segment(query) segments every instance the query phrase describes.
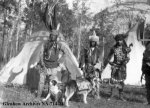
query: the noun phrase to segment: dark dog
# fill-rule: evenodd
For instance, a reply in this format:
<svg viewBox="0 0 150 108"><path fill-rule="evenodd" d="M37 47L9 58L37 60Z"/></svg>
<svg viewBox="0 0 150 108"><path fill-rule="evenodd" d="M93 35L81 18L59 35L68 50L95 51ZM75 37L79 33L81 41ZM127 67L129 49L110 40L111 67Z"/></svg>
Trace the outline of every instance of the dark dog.
<svg viewBox="0 0 150 108"><path fill-rule="evenodd" d="M90 92L92 89L92 85L88 80L84 79L80 80L76 80L78 81L72 80L71 80L66 84L65 91L66 89L65 94L65 105L68 106L70 105L68 103L70 99L75 93L79 94L82 94L83 96L83 101L86 105L87 103L87 96Z"/></svg>

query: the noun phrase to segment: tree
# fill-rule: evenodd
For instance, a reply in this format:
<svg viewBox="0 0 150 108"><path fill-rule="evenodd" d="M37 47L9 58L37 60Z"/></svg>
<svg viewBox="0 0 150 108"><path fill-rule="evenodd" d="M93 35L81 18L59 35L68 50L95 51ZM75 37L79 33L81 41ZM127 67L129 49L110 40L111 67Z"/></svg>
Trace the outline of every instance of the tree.
<svg viewBox="0 0 150 108"><path fill-rule="evenodd" d="M61 31L65 37L66 39L70 40L70 39L73 35L73 28L75 28L76 24L76 20L72 10L71 11L68 7L68 5L65 0L62 0L58 6L57 11L57 22L61 24Z"/></svg>
<svg viewBox="0 0 150 108"><path fill-rule="evenodd" d="M106 58L109 52L112 47L112 46L114 43L113 35L112 33L114 26L114 22L115 18L110 16L110 14L107 8L103 10L95 15L93 19L94 21L94 25L92 29L93 30L95 30L97 34L100 38L100 49L103 49L104 56L103 60L105 61Z"/></svg>
<svg viewBox="0 0 150 108"><path fill-rule="evenodd" d="M3 25L3 33L2 38L3 36L2 41L2 45L1 49L3 50L1 50L2 54L2 61L6 62L8 58L7 58L8 42L10 38L9 32L11 31L12 25L13 25L12 20L14 18L11 14L11 13L13 10L14 8L16 14L18 12L16 6L17 6L17 2L14 0L4 0L0 1L0 7L1 15L0 13L1 20L2 20L4 21L0 24Z"/></svg>
<svg viewBox="0 0 150 108"><path fill-rule="evenodd" d="M77 58L79 61L80 56L81 46L81 40L83 39L82 36L82 31L86 30L91 24L91 13L89 13L89 6L88 8L87 3L90 1L88 0L75 0L73 3L73 10L77 23L76 27L77 29L76 28L77 32L76 34L78 37L78 41L77 39L78 45L77 51L78 50Z"/></svg>
<svg viewBox="0 0 150 108"><path fill-rule="evenodd" d="M85 4L87 0L82 0L82 3L77 6L76 9L70 10L65 0L42 0L44 1L38 0L26 0L27 7L23 9L21 4L22 0L1 0L0 3L0 23L2 19L2 25L1 23L0 29L2 33L2 36L0 36L0 41L2 42L2 46L1 48L3 53L2 55L3 60L8 60L18 54L22 46L32 33L41 30L48 30L55 29L57 24L59 23L61 24L61 28L60 29L63 34L71 47L77 49L78 47L78 42L74 42L80 40L79 42L80 44L80 41L84 41L84 37L86 33L87 26L91 25L91 20L88 13L88 9L86 5ZM21 26L23 22L25 24L25 28L21 30ZM82 35L80 39L77 37L82 34ZM83 46L85 46L81 44L79 48ZM79 30L81 32L78 34ZM81 1L77 0L80 2L81 3ZM77 52L80 52L80 48L79 51Z"/></svg>

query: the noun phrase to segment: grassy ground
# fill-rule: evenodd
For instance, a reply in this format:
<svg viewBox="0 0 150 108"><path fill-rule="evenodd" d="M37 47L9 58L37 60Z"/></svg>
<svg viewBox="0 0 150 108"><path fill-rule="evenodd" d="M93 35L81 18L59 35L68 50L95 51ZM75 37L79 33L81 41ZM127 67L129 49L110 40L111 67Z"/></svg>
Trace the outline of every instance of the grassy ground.
<svg viewBox="0 0 150 108"><path fill-rule="evenodd" d="M124 98L128 101L124 102L118 99L118 94L117 90L115 90L113 91L114 97L109 101L107 100L109 96L110 88L110 87L105 85L101 87L101 93L100 93L102 98L100 100L96 100L92 97L89 96L88 99L88 104L85 104L81 102L81 97L79 96L75 96L70 102L70 108L150 108L150 106L145 105L142 103L146 102L146 100L145 95L146 97L145 89L143 88L138 88L126 86L124 90ZM3 105L2 101L1 104L3 107L4 108L41 108L63 108L64 106L55 105L51 105L50 102L44 103L44 104L32 94L26 89L23 87L17 87L19 86L13 87L8 87L0 86L0 92L3 91L4 91L3 98L3 102L4 102L13 103L17 103L22 105L9 105L6 103L5 104L7 105ZM25 104L29 104L30 105L25 105ZM35 104L37 105L32 105Z"/></svg>

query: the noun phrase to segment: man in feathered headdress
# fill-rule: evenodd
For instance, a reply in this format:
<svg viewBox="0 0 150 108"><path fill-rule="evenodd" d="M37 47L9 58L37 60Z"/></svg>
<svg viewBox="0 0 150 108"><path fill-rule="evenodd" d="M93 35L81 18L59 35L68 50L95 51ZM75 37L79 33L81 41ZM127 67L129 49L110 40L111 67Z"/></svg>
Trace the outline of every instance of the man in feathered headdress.
<svg viewBox="0 0 150 108"><path fill-rule="evenodd" d="M59 34L60 33L56 30L52 30L52 32L51 32L48 40L43 46L43 54L41 54L41 57L40 61L41 65L45 68L42 68L45 70L41 71L40 75L39 90L38 95L40 98L43 89L46 76L47 75L58 76L55 74L59 74L57 72L61 70L61 68L58 61L60 53L57 42L57 38ZM61 80L56 77L55 80L56 78L58 83Z"/></svg>
<svg viewBox="0 0 150 108"><path fill-rule="evenodd" d="M49 37L49 40L45 43L42 52L43 50L43 53L41 57L41 63L44 68L43 73L42 71L40 75L39 92L39 96L41 95L44 85L46 75L51 75L50 80L56 80L56 82L60 84L65 83L70 79L77 80L75 79L82 76L82 72L81 71L78 67L78 63L75 57L71 51L68 44L63 40L63 36L56 30L52 30L52 31ZM56 79L53 79L54 78Z"/></svg>

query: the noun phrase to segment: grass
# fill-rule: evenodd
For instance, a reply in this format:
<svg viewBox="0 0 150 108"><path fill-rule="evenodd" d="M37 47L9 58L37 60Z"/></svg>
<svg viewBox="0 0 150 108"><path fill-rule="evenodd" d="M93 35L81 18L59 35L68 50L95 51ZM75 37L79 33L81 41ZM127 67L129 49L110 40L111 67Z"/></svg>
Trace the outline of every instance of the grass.
<svg viewBox="0 0 150 108"><path fill-rule="evenodd" d="M112 100L108 101L107 98L109 97L110 93L110 87L108 86L103 86L102 85L100 94L102 98L101 100L97 100L92 97L88 96L88 104L85 104L81 102L81 98L80 96L76 96L72 99L71 100L69 104L70 104L70 108L149 108L150 106L145 105L142 103L146 102L146 98L145 97L146 95L145 88L141 88L131 87L126 86L124 90L124 98L128 101L124 102L118 99L118 91L116 90L113 91L114 96ZM41 108L64 108L64 106L54 105L54 106L49 103L51 102L43 103L25 88L25 86L21 86L15 85L17 86L10 86L8 87L0 86L0 91L4 91L3 100L3 102L7 102L12 103L12 102L21 103L22 105L22 106L6 105L1 105L5 108ZM29 104L31 103L30 102L35 104L37 105L33 105ZM23 105L25 103L30 105ZM77 99L74 99L75 98ZM41 105L38 105L39 104Z"/></svg>

